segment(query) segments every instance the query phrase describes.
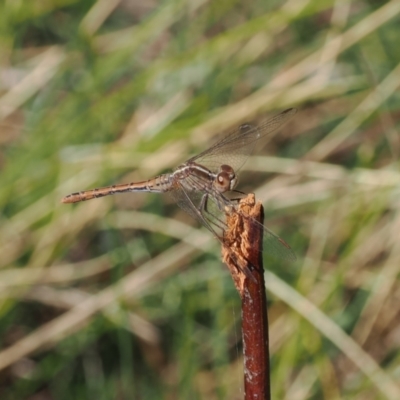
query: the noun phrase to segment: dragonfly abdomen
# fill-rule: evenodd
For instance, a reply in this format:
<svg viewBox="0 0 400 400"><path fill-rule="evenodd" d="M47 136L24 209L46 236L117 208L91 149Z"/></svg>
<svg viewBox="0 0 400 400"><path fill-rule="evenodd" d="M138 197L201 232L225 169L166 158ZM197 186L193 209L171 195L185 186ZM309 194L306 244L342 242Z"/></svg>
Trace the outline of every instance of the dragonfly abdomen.
<svg viewBox="0 0 400 400"><path fill-rule="evenodd" d="M111 186L73 193L61 199L63 203L74 203L115 194L129 192L164 192L170 190L171 186L170 175L164 174L149 180L140 182L135 182L126 184L114 185Z"/></svg>

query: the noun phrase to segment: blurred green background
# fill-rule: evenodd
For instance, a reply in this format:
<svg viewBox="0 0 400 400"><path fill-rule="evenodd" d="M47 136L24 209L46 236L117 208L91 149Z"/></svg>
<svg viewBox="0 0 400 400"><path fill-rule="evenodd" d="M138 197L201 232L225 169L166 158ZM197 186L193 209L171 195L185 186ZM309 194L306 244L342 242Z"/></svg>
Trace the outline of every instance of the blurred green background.
<svg viewBox="0 0 400 400"><path fill-rule="evenodd" d="M239 298L212 234L198 226L166 196L151 194L126 194L73 205L62 205L59 200L68 193L100 186L146 179L168 170L206 147L238 124L272 115L288 107L298 107L298 114L244 165L238 189L254 193L265 205L266 225L285 239L299 256L296 264L266 259L266 282L269 298L272 398L277 399L400 399L400 246L400 173L399 169L400 1L292 0L287 1L127 0L56 0L2 1L0 8L0 248L1 318L0 399L243 399L243 380Z"/></svg>

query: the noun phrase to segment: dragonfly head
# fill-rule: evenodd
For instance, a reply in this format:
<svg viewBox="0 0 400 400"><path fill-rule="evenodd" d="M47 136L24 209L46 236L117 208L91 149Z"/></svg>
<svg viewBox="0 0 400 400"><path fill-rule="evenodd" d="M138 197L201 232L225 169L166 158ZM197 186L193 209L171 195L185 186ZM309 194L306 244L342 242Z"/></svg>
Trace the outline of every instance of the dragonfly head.
<svg viewBox="0 0 400 400"><path fill-rule="evenodd" d="M214 184L215 188L221 193L228 191L233 190L237 183L237 178L234 170L231 166L227 165L221 165L217 174Z"/></svg>

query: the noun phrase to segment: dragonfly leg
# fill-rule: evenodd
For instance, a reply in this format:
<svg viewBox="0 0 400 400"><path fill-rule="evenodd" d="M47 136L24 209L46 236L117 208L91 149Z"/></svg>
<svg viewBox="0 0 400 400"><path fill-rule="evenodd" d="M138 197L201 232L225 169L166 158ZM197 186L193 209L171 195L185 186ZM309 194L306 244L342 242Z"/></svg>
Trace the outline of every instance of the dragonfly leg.
<svg viewBox="0 0 400 400"><path fill-rule="evenodd" d="M205 193L202 197L199 207L199 209L201 214L206 213L206 214L211 216L214 220L210 222L217 226L219 229L224 230L226 229L226 223L219 218L219 217L215 215L208 209L208 205L209 195L208 193ZM217 198L214 197L217 203L219 209L221 209L222 208L220 203Z"/></svg>
<svg viewBox="0 0 400 400"><path fill-rule="evenodd" d="M233 190L230 192L234 192L240 194L238 195L242 195L242 197L237 197L230 199L231 203L233 201L237 203L247 195L247 194L241 191L237 190Z"/></svg>

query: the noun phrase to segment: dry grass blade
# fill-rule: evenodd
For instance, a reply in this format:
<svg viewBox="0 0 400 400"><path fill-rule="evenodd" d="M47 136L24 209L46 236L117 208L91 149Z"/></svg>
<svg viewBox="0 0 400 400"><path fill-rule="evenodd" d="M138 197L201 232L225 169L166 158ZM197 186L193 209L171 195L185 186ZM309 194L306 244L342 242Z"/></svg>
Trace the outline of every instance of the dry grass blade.
<svg viewBox="0 0 400 400"><path fill-rule="evenodd" d="M393 400L400 398L400 389L396 382L384 371L378 365L359 345L338 326L308 300L302 296L269 271L265 271L265 278L267 289L272 293L287 302L292 308L298 312L316 328L319 330L330 340L371 380L379 391L388 399Z"/></svg>
<svg viewBox="0 0 400 400"><path fill-rule="evenodd" d="M315 160L321 160L325 158L337 148L341 144L369 117L397 90L400 85L400 62L375 89L358 105L356 109L352 112L339 124L321 141L307 153L307 158Z"/></svg>
<svg viewBox="0 0 400 400"><path fill-rule="evenodd" d="M174 272L186 258L190 256L196 251L192 247L182 243L175 246L166 252L144 264L141 268L128 275L119 283L111 287L107 288L77 305L69 311L57 318L41 327L34 332L17 342L8 348L0 352L0 370L6 368L20 359L29 355L43 347L53 346L68 335L87 325L95 314L110 306L115 302L124 297L137 297L154 282ZM207 241L212 242L208 238L196 233L190 240L204 245Z"/></svg>
<svg viewBox="0 0 400 400"><path fill-rule="evenodd" d="M51 80L57 72L60 65L65 59L65 53L58 47L51 47L38 57L40 59L35 61L37 62L37 66L18 83L14 86L5 94L0 99L0 121L13 113L29 99L51 81Z"/></svg>

